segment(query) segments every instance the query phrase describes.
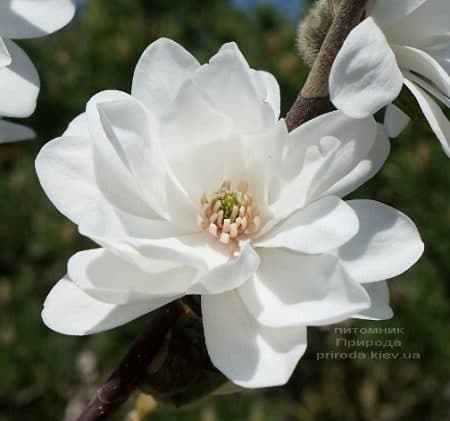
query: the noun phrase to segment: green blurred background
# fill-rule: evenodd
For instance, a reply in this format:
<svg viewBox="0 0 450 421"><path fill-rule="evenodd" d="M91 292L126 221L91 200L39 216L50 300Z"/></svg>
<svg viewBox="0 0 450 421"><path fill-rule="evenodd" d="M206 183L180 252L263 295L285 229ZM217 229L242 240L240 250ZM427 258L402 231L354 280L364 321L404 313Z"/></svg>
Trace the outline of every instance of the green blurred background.
<svg viewBox="0 0 450 421"><path fill-rule="evenodd" d="M271 71L280 81L284 113L293 101L307 73L295 52L295 21L293 14L283 14L269 4L243 9L226 0L91 0L79 12L76 19L64 30L50 37L21 43L32 58L42 77L42 89L36 113L26 122L39 134L35 141L0 146L0 420L72 420L98 385L114 366L144 322L139 320L121 328L91 337L77 338L62 336L47 329L41 322L40 313L44 298L51 287L65 272L66 261L74 252L91 246L90 241L78 235L75 227L57 212L40 189L34 170L34 158L44 143L60 134L71 119L83 109L87 100L98 91L111 88L129 91L134 66L140 54L150 42L161 36L170 37L181 43L201 61L205 61L225 42L233 40L238 43L252 67ZM394 349L337 346L335 328L309 328L309 349L289 383L284 387L212 399L190 409L176 410L158 404L149 416L149 420L199 420L204 421L227 420L271 421L348 420L450 420L450 334L449 327L450 235L449 162L427 127L417 119L400 138L393 140L390 160L377 177L352 196L374 198L397 207L415 220L426 243L426 254L412 270L390 283L395 318L386 322L353 321L344 326L402 328L404 333L396 335L372 335L357 333L337 336L352 339L401 340L401 347ZM339 360L317 360L317 352L350 351L367 352L376 351L420 354L420 358ZM114 419L138 420L136 413L129 413L135 406L135 396ZM413 112L417 111L413 100L406 98ZM146 406L140 398L138 407Z"/></svg>

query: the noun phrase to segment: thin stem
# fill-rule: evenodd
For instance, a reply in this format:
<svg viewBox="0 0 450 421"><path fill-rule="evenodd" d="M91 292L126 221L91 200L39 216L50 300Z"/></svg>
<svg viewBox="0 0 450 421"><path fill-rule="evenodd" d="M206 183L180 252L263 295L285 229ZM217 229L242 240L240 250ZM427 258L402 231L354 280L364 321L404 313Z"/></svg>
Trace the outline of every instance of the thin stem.
<svg viewBox="0 0 450 421"><path fill-rule="evenodd" d="M94 421L107 419L107 417L128 399L130 395L135 389L142 375L155 357L157 356L165 340L168 333L180 316L184 314L185 310L185 306L179 301L175 301L153 312L150 316L150 320L144 329L134 342L131 347L118 366L107 380L97 391L95 395L76 421Z"/></svg>
<svg viewBox="0 0 450 421"><path fill-rule="evenodd" d="M306 122L321 114L322 107L328 102L329 91L328 90L328 81L332 65L347 36L350 32L361 20L368 0L343 0L337 12L337 14L325 38L319 53L313 65L310 73L302 89L287 115L286 120L287 127L291 131Z"/></svg>

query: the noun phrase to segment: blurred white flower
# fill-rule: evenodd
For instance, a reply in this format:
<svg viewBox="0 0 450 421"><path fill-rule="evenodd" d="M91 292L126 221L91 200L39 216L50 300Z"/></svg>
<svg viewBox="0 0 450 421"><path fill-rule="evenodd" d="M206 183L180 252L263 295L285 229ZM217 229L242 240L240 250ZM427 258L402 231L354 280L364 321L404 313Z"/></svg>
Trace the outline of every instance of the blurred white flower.
<svg viewBox="0 0 450 421"><path fill-rule="evenodd" d="M27 117L32 114L36 106L40 83L38 74L33 64L24 52L12 39L34 38L46 35L59 29L70 21L74 15L75 7L73 0L1 0L0 5L0 117ZM0 143L21 140L34 136L32 130L17 124L5 121L0 119Z"/></svg>
<svg viewBox="0 0 450 421"><path fill-rule="evenodd" d="M440 106L450 107L450 4L448 0L415 0L403 1L381 0L370 0L367 11L369 16L350 33L336 59L330 75L330 96L335 106L350 116L360 118L373 114L393 101L399 94L403 84L412 92L429 124L441 143L446 154L450 157L450 124ZM392 105L388 107L385 124L390 136L394 137L398 135L410 119L400 110Z"/></svg>
<svg viewBox="0 0 450 421"><path fill-rule="evenodd" d="M43 320L51 328L64 334L83 335L102 331L125 323L186 294L200 294L207 347L214 365L234 382L245 387L261 387L286 383L306 347L306 326L334 323L352 316L383 319L392 316L385 280L407 270L419 257L424 249L415 225L404 215L382 203L366 200L344 201L340 198L373 176L385 161L389 151L389 141L382 127L371 118L353 120L339 111L321 116L288 134L284 121L279 119L280 105L279 86L272 75L251 69L234 43L225 44L209 63L201 66L187 51L171 40L159 39L144 52L135 71L131 95L117 91L100 92L89 101L85 112L72 122L63 136L48 143L40 152L35 166L43 188L57 208L79 226L79 231L99 244L100 248L81 252L70 258L67 275L55 285L44 303Z"/></svg>

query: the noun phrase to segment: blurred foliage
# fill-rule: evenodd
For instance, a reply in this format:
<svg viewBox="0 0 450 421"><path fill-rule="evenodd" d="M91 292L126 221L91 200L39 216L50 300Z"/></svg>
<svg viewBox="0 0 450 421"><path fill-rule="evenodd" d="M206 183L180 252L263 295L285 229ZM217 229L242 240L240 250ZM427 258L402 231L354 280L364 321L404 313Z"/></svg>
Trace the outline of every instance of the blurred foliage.
<svg viewBox="0 0 450 421"><path fill-rule="evenodd" d="M90 247L90 242L77 234L76 228L55 210L40 189L34 170L34 157L45 142L59 135L70 120L83 109L90 96L102 89L129 89L135 63L147 44L161 36L174 38L204 62L225 42L233 40L237 42L253 67L272 71L280 82L285 112L294 99L307 73L295 54L293 25L267 6L249 14L236 10L225 0L91 0L68 28L52 37L21 43L33 59L42 77L42 91L36 113L26 122L38 132L37 141L1 146L0 156L0 420L71 420L123 353L143 322L139 320L113 331L86 338L65 337L48 330L41 322L40 311L47 292L65 271L66 259L76 251ZM317 421L396 420L450 420L450 348L449 321L450 235L449 162L426 126L413 125L399 139L393 140L391 158L378 176L358 191L354 196L375 198L397 207L412 217L420 229L426 244L425 256L415 268L390 283L395 318L387 322L358 321L346 326L404 328L403 335L377 335L377 338L402 340L401 353L420 353L421 359L317 360L317 353L346 350L336 346L335 328L309 328L309 349L288 386L210 399L198 407L176 411L140 397L135 409L133 400L116 418L133 420L150 411L148 419L158 421L181 420ZM373 335L354 334L345 338L374 339ZM381 351L398 352L388 348Z"/></svg>

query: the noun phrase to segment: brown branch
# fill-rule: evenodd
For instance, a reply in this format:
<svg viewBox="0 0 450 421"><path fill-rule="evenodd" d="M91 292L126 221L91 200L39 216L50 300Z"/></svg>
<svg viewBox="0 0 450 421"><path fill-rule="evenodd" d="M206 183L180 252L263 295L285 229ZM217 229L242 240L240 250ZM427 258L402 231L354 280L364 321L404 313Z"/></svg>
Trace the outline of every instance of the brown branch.
<svg viewBox="0 0 450 421"><path fill-rule="evenodd" d="M108 416L128 399L130 395L135 389L146 368L150 365L152 361L158 354L165 341L167 334L181 315L185 313L185 306L179 301L175 301L151 313L150 320L147 325L135 341L118 366L104 384L100 387L91 401L81 414L77 420L80 421L91 421L107 419Z"/></svg>
<svg viewBox="0 0 450 421"><path fill-rule="evenodd" d="M286 117L286 123L290 132L305 122L310 120L320 115L324 105L327 104L329 95L328 86L328 81L332 65L347 36L350 32L360 21L363 15L368 0L343 0L337 12L337 14L325 38L319 53L313 65L305 84L291 108Z"/></svg>

